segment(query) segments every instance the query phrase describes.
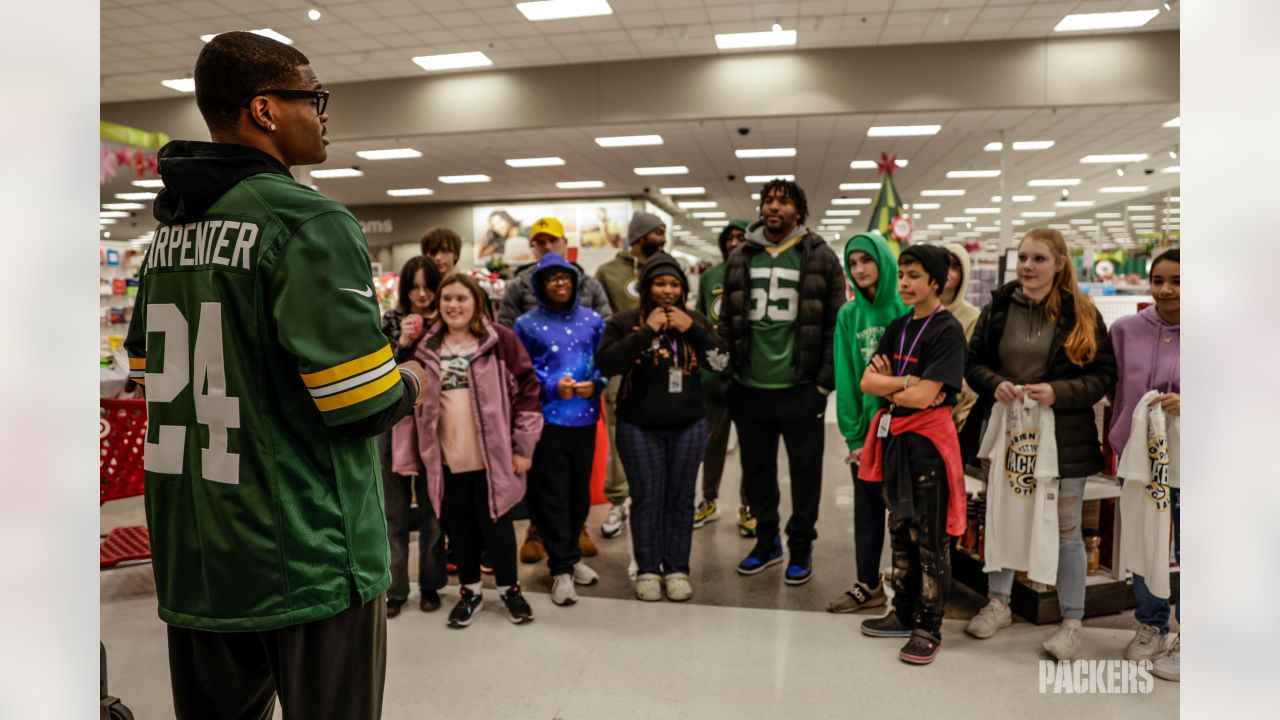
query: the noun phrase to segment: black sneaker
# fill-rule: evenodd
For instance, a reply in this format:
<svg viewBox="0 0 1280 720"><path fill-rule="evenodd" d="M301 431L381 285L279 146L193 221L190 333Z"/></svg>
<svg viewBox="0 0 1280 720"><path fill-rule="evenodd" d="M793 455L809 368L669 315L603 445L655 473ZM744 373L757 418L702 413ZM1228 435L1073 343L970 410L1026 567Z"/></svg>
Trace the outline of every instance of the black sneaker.
<svg viewBox="0 0 1280 720"><path fill-rule="evenodd" d="M912 631L910 638L900 651L900 659L910 664L923 665L931 663L937 655L941 642L940 637L926 630L918 628Z"/></svg>
<svg viewBox="0 0 1280 720"><path fill-rule="evenodd" d="M912 633L912 627L903 624L895 612L891 610L888 614L882 617L864 620L861 624L861 633L871 637L906 637Z"/></svg>
<svg viewBox="0 0 1280 720"><path fill-rule="evenodd" d="M474 616L482 607L482 596L478 593L474 593L464 586L460 590L460 598L449 615L448 622L449 627L458 628L466 627L471 623Z"/></svg>
<svg viewBox="0 0 1280 720"><path fill-rule="evenodd" d="M420 605L420 609L424 612L433 612L437 610L441 607L441 598L436 590L428 588L423 588L421 592Z"/></svg>
<svg viewBox="0 0 1280 720"><path fill-rule="evenodd" d="M386 617L389 619L396 617L400 614L404 601L392 600L388 599L387 602Z"/></svg>
<svg viewBox="0 0 1280 720"><path fill-rule="evenodd" d="M512 624L525 624L534 620L531 608L525 598L518 584L513 584L507 591L501 594L500 598L505 606Z"/></svg>

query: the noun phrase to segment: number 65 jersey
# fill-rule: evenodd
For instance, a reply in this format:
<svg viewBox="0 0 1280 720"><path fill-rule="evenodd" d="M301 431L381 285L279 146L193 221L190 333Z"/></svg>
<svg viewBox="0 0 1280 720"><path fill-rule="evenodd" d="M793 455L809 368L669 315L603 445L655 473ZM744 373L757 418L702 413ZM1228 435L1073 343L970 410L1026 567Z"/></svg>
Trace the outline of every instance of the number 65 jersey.
<svg viewBox="0 0 1280 720"><path fill-rule="evenodd" d="M145 452L145 500L161 619L176 626L220 631L265 630L326 618L348 607L354 590L365 603L389 587L388 554L377 455L373 440L350 440L331 428L371 416L401 401L404 390L390 347L381 331L367 248L358 223L346 209L288 176L283 168L264 155L249 158L262 167L226 184L206 210L165 215L183 189L164 166L169 203L162 193L155 213L162 221L146 254L127 342L131 377L145 386L148 416Z"/></svg>

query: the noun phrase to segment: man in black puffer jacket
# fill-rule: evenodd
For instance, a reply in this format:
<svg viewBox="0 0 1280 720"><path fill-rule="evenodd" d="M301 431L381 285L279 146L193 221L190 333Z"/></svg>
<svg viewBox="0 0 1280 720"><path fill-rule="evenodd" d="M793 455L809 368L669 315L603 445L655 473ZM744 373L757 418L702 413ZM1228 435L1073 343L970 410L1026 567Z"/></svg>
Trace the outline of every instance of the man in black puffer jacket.
<svg viewBox="0 0 1280 720"><path fill-rule="evenodd" d="M720 334L730 349L733 375L727 398L739 434L743 479L758 526L756 546L738 566L738 573L751 576L782 560L776 459L779 437L785 443L790 464L792 511L786 530L791 558L784 577L787 584L800 586L812 577L812 549L820 499L825 410L828 395L834 387L833 346L837 312L846 300L845 278L839 259L822 238L804 227L808 208L803 191L793 182L774 180L761 188L761 218L748 228L746 240L727 259L722 300Z"/></svg>

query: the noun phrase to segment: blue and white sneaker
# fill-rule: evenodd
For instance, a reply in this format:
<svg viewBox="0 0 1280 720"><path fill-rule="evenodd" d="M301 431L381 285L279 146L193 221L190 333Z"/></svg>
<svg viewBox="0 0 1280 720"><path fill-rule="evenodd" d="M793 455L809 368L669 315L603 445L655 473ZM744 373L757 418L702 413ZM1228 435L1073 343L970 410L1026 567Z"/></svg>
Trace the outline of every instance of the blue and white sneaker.
<svg viewBox="0 0 1280 720"><path fill-rule="evenodd" d="M802 554L793 552L792 556L785 573L784 581L787 585L796 586L807 583L813 577L812 560L811 554Z"/></svg>
<svg viewBox="0 0 1280 720"><path fill-rule="evenodd" d="M770 548L763 550L759 544L737 565L737 572L742 575L747 576L756 574L773 565L780 563L783 558L783 552L781 538L775 537Z"/></svg>

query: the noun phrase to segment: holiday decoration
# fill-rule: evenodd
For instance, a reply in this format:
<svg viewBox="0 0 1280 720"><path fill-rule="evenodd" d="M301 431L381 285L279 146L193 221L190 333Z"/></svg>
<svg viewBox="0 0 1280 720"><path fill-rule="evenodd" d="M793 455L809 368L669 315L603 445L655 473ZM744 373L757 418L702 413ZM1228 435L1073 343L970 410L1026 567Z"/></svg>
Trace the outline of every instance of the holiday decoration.
<svg viewBox="0 0 1280 720"><path fill-rule="evenodd" d="M902 201L893 182L893 172L897 169L896 156L882 152L877 165L877 172L884 177L876 194L869 220L868 230L874 230L885 236L896 258L902 246L908 243L912 230L910 220L905 214Z"/></svg>

